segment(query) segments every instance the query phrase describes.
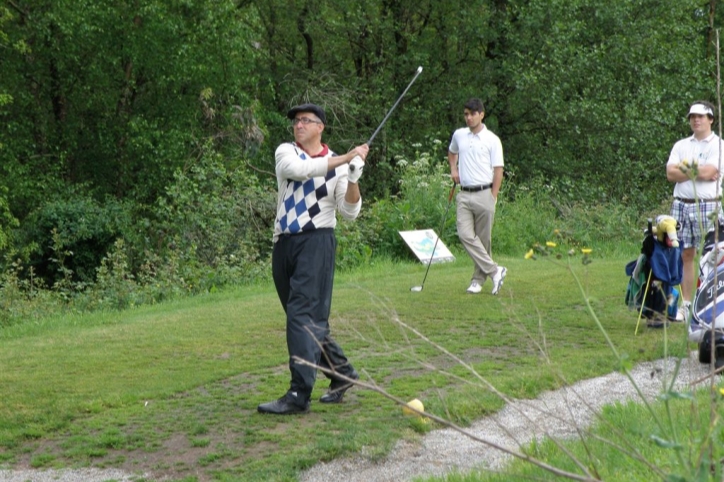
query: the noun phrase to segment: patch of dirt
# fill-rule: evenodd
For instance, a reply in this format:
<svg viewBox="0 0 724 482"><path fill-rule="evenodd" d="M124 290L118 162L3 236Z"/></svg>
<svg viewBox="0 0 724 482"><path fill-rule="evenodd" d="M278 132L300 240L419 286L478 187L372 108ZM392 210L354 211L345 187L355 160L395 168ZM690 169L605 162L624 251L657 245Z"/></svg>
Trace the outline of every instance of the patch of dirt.
<svg viewBox="0 0 724 482"><path fill-rule="evenodd" d="M216 480L213 472L243 466L245 462L262 459L280 450L275 442L260 439L259 431L249 436L244 428L244 420L256 415L256 406L248 407L248 394L254 392L259 382L258 377L242 374L174 395L167 400L151 401L145 406L149 409L119 423L103 422L106 426L99 428L93 418L77 420L70 429L51 437L30 441L14 451L16 457L1 466L24 471L37 469L37 461L44 459L43 470L56 466L77 468L82 467L120 470L129 474L146 474L142 477L160 481L194 477L200 482ZM319 425L323 414L312 412L306 416L280 419L270 418L265 434L284 435L292 429L311 428ZM114 448L113 444L103 445L106 431L115 434L121 448ZM285 372L289 369L286 365L277 369ZM349 393L350 400L354 400L355 394ZM122 448L131 445L135 448Z"/></svg>

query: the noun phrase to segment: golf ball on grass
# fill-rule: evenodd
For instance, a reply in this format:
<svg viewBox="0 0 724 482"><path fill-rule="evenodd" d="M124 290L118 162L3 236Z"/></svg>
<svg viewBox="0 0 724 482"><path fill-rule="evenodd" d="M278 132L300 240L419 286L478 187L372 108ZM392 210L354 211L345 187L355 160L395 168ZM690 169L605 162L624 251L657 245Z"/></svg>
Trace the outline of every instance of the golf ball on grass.
<svg viewBox="0 0 724 482"><path fill-rule="evenodd" d="M416 409L420 412L424 412L424 406L422 402L418 399L413 399L401 408L404 415L411 416L411 415L422 416L415 411Z"/></svg>

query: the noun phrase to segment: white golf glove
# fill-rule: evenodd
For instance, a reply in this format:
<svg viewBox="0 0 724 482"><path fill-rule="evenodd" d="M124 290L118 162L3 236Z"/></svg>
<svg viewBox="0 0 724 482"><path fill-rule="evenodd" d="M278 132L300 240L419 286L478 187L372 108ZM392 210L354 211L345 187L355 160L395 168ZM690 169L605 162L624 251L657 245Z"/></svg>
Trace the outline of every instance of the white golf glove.
<svg viewBox="0 0 724 482"><path fill-rule="evenodd" d="M352 183L357 183L361 176L364 168L365 163L360 156L356 156L349 162L348 181Z"/></svg>

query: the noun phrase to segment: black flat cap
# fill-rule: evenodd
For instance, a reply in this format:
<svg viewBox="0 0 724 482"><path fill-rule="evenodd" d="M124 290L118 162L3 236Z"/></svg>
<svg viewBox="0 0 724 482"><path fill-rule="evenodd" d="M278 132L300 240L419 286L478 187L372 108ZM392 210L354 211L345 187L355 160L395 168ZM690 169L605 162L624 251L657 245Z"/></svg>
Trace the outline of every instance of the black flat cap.
<svg viewBox="0 0 724 482"><path fill-rule="evenodd" d="M324 110L319 106L315 104L308 103L300 105L294 107L288 111L287 116L290 119L294 119L297 113L302 112L310 112L315 114L319 118L322 123L326 125L326 115Z"/></svg>

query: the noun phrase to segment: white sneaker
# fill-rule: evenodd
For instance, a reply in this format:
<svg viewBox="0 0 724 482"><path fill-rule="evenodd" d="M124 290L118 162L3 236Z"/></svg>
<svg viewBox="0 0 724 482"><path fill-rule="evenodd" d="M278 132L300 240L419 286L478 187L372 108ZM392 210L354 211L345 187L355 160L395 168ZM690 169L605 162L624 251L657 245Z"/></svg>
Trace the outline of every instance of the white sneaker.
<svg viewBox="0 0 724 482"><path fill-rule="evenodd" d="M482 286L476 281L472 281L470 285L467 289L467 293L473 294L477 294L481 292L482 290Z"/></svg>
<svg viewBox="0 0 724 482"><path fill-rule="evenodd" d="M678 308L675 320L677 322L684 322L686 319L686 309L684 305L683 304Z"/></svg>
<svg viewBox="0 0 724 482"><path fill-rule="evenodd" d="M689 312L691 308L691 302L684 301L679 307L677 311L676 320L678 322L683 322L687 321L689 316Z"/></svg>
<svg viewBox="0 0 724 482"><path fill-rule="evenodd" d="M504 279L508 270L504 267L498 266L497 273L492 277L493 285L492 294L497 295L499 291L503 284Z"/></svg>

